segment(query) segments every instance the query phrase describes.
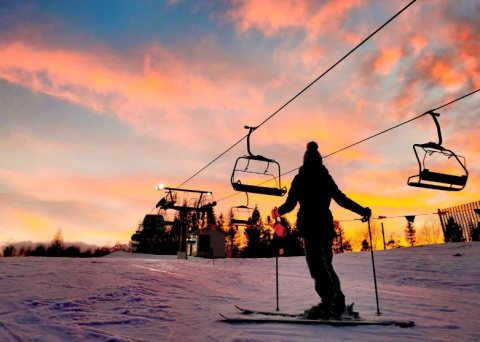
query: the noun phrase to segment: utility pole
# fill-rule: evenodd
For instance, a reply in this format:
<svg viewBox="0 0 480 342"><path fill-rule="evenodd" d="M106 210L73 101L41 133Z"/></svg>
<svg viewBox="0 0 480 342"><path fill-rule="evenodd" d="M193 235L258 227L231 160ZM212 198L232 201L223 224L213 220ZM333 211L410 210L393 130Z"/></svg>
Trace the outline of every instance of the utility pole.
<svg viewBox="0 0 480 342"><path fill-rule="evenodd" d="M384 250L386 250L386 244L385 240L384 225L382 221L381 225L382 229L382 233L383 239Z"/></svg>

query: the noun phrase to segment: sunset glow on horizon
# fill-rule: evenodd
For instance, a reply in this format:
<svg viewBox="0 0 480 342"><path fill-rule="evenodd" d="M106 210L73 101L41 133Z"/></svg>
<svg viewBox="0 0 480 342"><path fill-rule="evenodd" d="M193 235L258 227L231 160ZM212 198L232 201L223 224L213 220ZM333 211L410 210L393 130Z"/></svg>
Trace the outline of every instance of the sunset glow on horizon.
<svg viewBox="0 0 480 342"><path fill-rule="evenodd" d="M269 1L238 0L195 2L176 0L158 2L110 0L100 2L28 1L3 3L0 7L0 100L2 104L0 133L0 247L19 241L48 242L60 228L66 240L101 245L127 243L144 215L150 213L165 191L155 186L177 187L248 133L243 126L257 126L411 1L334 0L312 1L307 0ZM436 210L480 200L480 92L439 110L443 146L466 158L469 178L464 190L455 193L408 187L407 178L419 172L412 144L438 141L436 126L428 115L339 153L330 154L480 88L480 2L473 0L443 1L418 1L250 136L252 153L279 161L282 173L300 167L307 142L316 140L325 163L340 189L359 204L372 208L374 216L396 217L383 221L388 235L402 239L406 221L396 216L423 214L415 222L418 229L424 220L437 219ZM218 202L215 213L227 215L232 207L247 203L243 192L235 196L229 180L237 157L248 154L245 140L185 184L183 188L210 191ZM358 236L366 225L352 220L359 216L334 204L330 207L336 220L340 220L348 236ZM249 206L258 205L264 218L287 198L250 194ZM282 186L289 188L296 171L282 177ZM287 216L293 224L296 210Z"/></svg>

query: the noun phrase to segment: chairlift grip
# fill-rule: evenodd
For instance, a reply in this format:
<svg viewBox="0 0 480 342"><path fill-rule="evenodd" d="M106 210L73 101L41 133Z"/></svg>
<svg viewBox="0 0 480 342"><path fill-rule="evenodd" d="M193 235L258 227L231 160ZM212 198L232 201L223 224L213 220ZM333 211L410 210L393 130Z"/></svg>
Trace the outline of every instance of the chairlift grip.
<svg viewBox="0 0 480 342"><path fill-rule="evenodd" d="M245 129L249 129L249 132L247 136L247 150L249 155L253 157L255 156L251 153L250 146L250 137L251 133L257 129L259 127L252 127L245 125L244 127Z"/></svg>
<svg viewBox="0 0 480 342"><path fill-rule="evenodd" d="M443 141L441 131L440 125L437 119L440 115L439 113L436 113L432 111L430 111L426 114L430 114L432 118L433 119L437 129L438 137L439 140L438 145L441 146Z"/></svg>

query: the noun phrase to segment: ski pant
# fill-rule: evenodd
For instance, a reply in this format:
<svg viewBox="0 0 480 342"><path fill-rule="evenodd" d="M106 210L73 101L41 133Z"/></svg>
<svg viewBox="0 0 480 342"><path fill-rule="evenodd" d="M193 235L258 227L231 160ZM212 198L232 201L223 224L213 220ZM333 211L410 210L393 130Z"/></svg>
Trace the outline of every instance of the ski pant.
<svg viewBox="0 0 480 342"><path fill-rule="evenodd" d="M340 281L332 266L333 254L332 247L333 239L323 239L316 237L304 237L304 243L305 247L306 259L311 276L315 282L315 289L322 301L326 305L331 305L342 311L345 306L345 297L341 290Z"/></svg>

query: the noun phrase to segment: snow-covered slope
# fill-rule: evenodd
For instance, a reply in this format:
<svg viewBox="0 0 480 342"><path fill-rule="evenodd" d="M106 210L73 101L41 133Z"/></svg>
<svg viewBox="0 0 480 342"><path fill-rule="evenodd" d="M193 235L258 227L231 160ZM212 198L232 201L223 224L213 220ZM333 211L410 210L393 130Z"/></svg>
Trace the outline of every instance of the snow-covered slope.
<svg viewBox="0 0 480 342"><path fill-rule="evenodd" d="M171 257L118 253L99 259L32 258L0 258L0 341L245 341L480 341L479 317L480 291L480 242L438 245L375 252L380 299L380 307L384 318L412 319L417 323L416 327L405 329L394 327L341 327L268 324L235 325L220 321L218 311L235 313L234 304L268 310L276 308L275 275L275 259L231 259L211 260L196 258L181 261ZM347 298L365 318L375 317L376 307L370 253L337 254L334 258L334 265L339 274ZM285 311L301 312L318 301L303 257L279 258L280 280L280 310Z"/></svg>

